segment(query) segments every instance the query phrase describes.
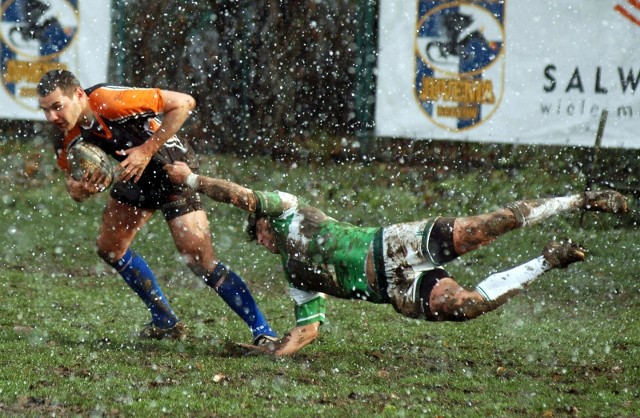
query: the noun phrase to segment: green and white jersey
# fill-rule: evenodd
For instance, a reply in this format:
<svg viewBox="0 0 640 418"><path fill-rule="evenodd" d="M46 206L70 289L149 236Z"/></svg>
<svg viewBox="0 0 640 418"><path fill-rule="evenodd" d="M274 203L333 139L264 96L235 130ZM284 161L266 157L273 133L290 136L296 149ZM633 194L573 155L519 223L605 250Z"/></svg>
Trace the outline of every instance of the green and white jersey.
<svg viewBox="0 0 640 418"><path fill-rule="evenodd" d="M299 308L306 303L315 301L314 292L319 292L346 299L363 299L378 303L381 299L369 286L366 276L366 260L373 238L379 227L357 227L351 224L337 221L316 208L301 204L296 196L281 192L255 192L260 202L260 215L266 215L276 235L276 244L279 250L285 274L291 286L298 290L291 293ZM301 320L297 312L298 325L304 325ZM303 314L309 317L310 311ZM306 321L310 323L320 319Z"/></svg>

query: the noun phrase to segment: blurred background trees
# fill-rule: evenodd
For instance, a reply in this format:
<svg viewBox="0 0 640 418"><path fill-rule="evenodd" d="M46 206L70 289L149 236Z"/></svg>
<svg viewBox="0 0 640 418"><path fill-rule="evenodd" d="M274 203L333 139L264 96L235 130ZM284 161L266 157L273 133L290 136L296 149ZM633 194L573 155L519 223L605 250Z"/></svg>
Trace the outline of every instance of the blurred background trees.
<svg viewBox="0 0 640 418"><path fill-rule="evenodd" d="M370 128L369 122L356 117L358 112L368 112L372 116L374 85L372 76L362 81L363 64L372 75L375 62L375 2L368 0L320 0L301 1L265 0L234 0L187 2L173 0L161 2L146 0L115 0L114 6L112 59L110 63L111 82L135 86L154 86L188 92L197 99L198 109L186 129L199 148L242 153L286 153L298 145L319 137L352 137L360 130ZM358 83L367 84L357 93ZM364 20L366 33L360 32Z"/></svg>

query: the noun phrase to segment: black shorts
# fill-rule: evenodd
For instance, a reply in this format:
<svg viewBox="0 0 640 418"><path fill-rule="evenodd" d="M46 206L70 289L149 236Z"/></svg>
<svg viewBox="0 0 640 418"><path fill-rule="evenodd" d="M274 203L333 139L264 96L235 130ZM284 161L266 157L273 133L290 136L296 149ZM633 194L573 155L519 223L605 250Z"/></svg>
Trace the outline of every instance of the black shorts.
<svg viewBox="0 0 640 418"><path fill-rule="evenodd" d="M203 210L203 205L199 194L187 186L174 184L169 179L167 174L162 168L162 163L152 160L137 183L132 181L122 182L116 182L110 193L111 197L120 202L140 209L161 210L168 221L188 213L199 210Z"/></svg>

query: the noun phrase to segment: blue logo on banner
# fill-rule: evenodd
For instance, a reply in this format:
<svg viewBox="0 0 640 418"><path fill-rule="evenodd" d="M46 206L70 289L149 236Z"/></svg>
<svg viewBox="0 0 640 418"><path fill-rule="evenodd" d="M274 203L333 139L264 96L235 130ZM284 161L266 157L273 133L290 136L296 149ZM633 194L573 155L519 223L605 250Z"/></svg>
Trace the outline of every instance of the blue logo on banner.
<svg viewBox="0 0 640 418"><path fill-rule="evenodd" d="M77 0L4 0L0 9L2 19L0 23L0 60L3 86L19 103L28 107L34 107L36 94L35 87L42 74L51 69L67 67L60 62L60 57L71 45L77 33L79 18Z"/></svg>
<svg viewBox="0 0 640 418"><path fill-rule="evenodd" d="M415 94L420 106L431 120L439 126L451 131L460 131L472 128L489 118L496 110L502 97L504 86L504 64L505 36L504 32L505 0L467 2L463 1L422 0L418 1L418 19L415 46L416 67L415 74Z"/></svg>

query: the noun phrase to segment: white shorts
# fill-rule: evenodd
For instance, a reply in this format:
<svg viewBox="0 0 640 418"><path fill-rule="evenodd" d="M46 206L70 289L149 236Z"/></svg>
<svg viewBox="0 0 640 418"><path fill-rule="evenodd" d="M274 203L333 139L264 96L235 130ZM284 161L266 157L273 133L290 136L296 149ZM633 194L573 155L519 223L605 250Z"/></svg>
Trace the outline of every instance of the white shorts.
<svg viewBox="0 0 640 418"><path fill-rule="evenodd" d="M428 250L428 243L435 221L439 218L430 218L420 221L391 225L382 229L380 248L374 254L379 251L382 261L378 261L383 272L377 272L377 275L383 275L386 280L386 292L391 303L398 312L406 316L417 318L422 316L419 293L421 275L425 272L437 269L442 270Z"/></svg>

